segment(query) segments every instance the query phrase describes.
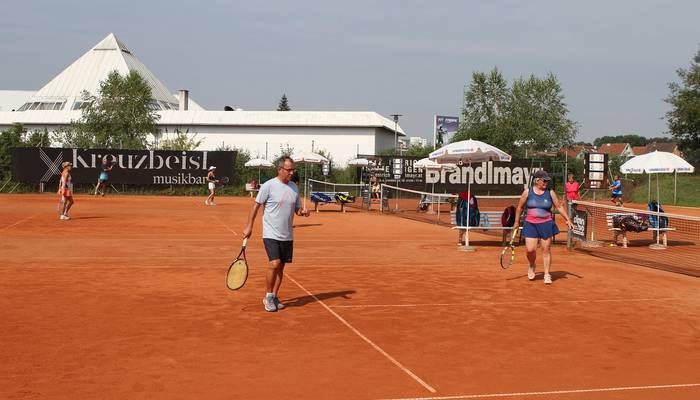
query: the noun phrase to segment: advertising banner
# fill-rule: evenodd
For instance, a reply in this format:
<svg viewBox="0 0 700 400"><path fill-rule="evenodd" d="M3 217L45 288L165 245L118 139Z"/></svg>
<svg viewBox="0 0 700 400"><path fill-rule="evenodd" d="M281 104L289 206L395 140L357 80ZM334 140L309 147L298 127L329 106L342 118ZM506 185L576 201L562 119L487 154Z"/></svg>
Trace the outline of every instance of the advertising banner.
<svg viewBox="0 0 700 400"><path fill-rule="evenodd" d="M44 182L49 183L58 182L62 162L69 161L74 165L71 174L74 183L95 183L101 170L102 164L105 159L114 166L109 175L109 183L155 185L197 185L206 183L207 170L211 166L217 167L216 174L217 178L232 177L236 151L184 151L105 149L47 148L12 148L12 175L15 180L25 182Z"/></svg>
<svg viewBox="0 0 700 400"><path fill-rule="evenodd" d="M375 156L361 155L360 157L368 159L370 164L357 172L362 175L363 181L368 182L371 176L375 175L380 183L395 185L409 189L425 191L431 191L434 185L435 192L457 193L464 190L470 182L475 193L496 195L501 194L505 195L520 194L525 186L530 184L532 175L536 170L544 169L551 173L550 165L546 163L538 163L535 167L530 159L514 159L510 162L486 162L460 166L454 170L425 170L413 167L414 163L422 157L398 156Z"/></svg>
<svg viewBox="0 0 700 400"><path fill-rule="evenodd" d="M434 140L433 142L436 148L449 143L452 136L458 131L459 127L459 117L443 116L435 116L434 125L435 130L434 135Z"/></svg>
<svg viewBox="0 0 700 400"><path fill-rule="evenodd" d="M573 227L572 232L573 237L583 241L586 240L587 230L587 212L584 210L578 210L574 208L572 211L572 223Z"/></svg>

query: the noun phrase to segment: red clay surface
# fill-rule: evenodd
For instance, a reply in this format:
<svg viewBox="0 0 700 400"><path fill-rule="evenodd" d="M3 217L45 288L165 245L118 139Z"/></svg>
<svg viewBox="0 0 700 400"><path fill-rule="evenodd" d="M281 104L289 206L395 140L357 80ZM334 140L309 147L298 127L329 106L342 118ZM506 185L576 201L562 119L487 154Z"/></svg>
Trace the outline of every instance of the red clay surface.
<svg viewBox="0 0 700 400"><path fill-rule="evenodd" d="M262 306L265 258L258 225L248 251L252 270L247 285L237 293L226 290L223 278L240 245L241 233L251 198L220 198L216 207L204 207L203 198L109 197L105 198L77 197L71 221L58 221L55 195L5 195L0 213L0 399L324 399L481 398L475 395L503 394L507 399L700 399L700 279L597 258L556 245L553 257L554 284L545 287L541 276L529 283L521 247L514 268L504 271L497 265L500 248L492 236L473 234L478 250L474 254L456 251L454 231L447 228L375 213L326 211L296 221L295 256L280 294L288 307L279 313L266 313Z"/></svg>

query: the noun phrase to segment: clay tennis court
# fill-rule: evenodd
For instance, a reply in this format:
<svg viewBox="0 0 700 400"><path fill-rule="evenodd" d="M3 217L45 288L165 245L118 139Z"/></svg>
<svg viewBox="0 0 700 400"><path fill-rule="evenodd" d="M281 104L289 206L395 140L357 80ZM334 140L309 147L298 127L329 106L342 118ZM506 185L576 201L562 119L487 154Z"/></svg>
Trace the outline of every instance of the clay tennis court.
<svg viewBox="0 0 700 400"><path fill-rule="evenodd" d="M0 399L74 399L78 398L131 399L416 399L517 398L538 399L700 399L700 280L694 277L597 258L556 245L553 256L553 286L544 286L538 259L538 280L529 283L521 247L514 268L504 271L497 265L500 246L492 236L473 234L476 253L457 252L454 230L406 219L351 210L341 214L330 207L306 219L296 218L295 256L279 295L288 308L276 313L265 313L262 304L265 257L258 226L248 250L252 273L244 289L231 293L223 285L227 266L237 253L251 198L220 198L218 207L206 207L199 197L77 197L70 221L59 221L54 195L4 195L0 212L0 321Z"/></svg>

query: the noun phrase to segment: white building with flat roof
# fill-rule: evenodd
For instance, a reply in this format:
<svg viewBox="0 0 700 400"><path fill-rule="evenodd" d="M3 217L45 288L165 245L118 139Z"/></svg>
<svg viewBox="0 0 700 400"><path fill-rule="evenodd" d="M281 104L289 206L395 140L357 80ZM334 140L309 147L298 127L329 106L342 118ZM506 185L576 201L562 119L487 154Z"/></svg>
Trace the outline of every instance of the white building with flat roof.
<svg viewBox="0 0 700 400"><path fill-rule="evenodd" d="M357 154L374 154L394 148L394 121L373 112L273 111L213 111L205 109L189 98L189 92L183 91L173 94L114 34L110 34L37 91L25 90L0 90L0 131L20 122L28 131L47 128L51 132L80 119L83 90L97 95L100 83L106 79L109 73L115 70L124 76L132 71L138 72L150 85L154 100L151 107L161 116L157 124L161 132L154 140L166 139L179 130L195 134L203 141L199 149L212 150L225 146L247 149L253 156L270 157L281 152L281 148L292 148L299 151L326 150L338 164L343 165ZM396 132L399 137L406 136L399 125Z"/></svg>

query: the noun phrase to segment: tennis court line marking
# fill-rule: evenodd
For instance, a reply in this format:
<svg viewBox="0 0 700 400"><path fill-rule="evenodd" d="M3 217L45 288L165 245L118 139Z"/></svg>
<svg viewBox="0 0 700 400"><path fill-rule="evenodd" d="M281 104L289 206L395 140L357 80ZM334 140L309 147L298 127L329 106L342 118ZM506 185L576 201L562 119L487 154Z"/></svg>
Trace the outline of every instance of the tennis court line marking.
<svg viewBox="0 0 700 400"><path fill-rule="evenodd" d="M538 301L520 301L504 302L480 301L474 301L459 303L436 303L414 304L375 304L353 305L332 305L331 308L371 308L394 307L445 307L454 306L477 305L502 305L523 304L521 305L537 304L586 303L624 302L662 301L679 300L679 298L671 297L666 298L634 298L582 300L560 300Z"/></svg>
<svg viewBox="0 0 700 400"><path fill-rule="evenodd" d="M700 387L700 383L692 383L688 384L653 385L645 386L638 386L616 387L605 388L583 389L562 390L527 392L499 393L485 394L464 395L437 397L423 397L403 398L383 399L386 400L440 400L463 399L493 398L504 397L527 396L552 395L561 394L579 394L584 393L607 392L658 389L683 388L694 387Z"/></svg>
<svg viewBox="0 0 700 400"><path fill-rule="evenodd" d="M234 235L238 236L238 235L235 231L230 228L219 218L215 216L211 217L213 218L217 221L228 230L234 234Z"/></svg>
<svg viewBox="0 0 700 400"><path fill-rule="evenodd" d="M286 273L286 277L296 284L300 288L310 296L343 324L391 362L392 363L430 392L435 393L435 389L407 368L367 337L358 330L333 310L321 300L309 291L298 282L294 278Z"/></svg>
<svg viewBox="0 0 700 400"><path fill-rule="evenodd" d="M0 228L0 231L7 229L8 229L28 220L37 216L41 214L42 213L38 213L25 218L20 220L14 223L2 228Z"/></svg>

